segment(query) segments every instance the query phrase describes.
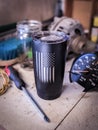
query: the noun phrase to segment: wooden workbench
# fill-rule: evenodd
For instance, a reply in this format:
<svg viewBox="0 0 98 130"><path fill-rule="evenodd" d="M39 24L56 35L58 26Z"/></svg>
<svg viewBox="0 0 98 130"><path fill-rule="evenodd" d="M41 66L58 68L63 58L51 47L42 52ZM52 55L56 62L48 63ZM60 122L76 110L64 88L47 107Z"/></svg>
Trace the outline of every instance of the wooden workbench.
<svg viewBox="0 0 98 130"><path fill-rule="evenodd" d="M23 92L17 89L13 83L12 84L12 85L4 95L0 96L0 130L98 130L98 92L92 92L86 93L82 92L83 88L79 85L75 83L70 83L69 78L68 72L65 72L69 70L72 63L72 60L66 63L64 80L64 84L63 91L60 97L54 100L48 101L50 100L44 100L38 97L35 86L34 79L33 69L30 71L21 69L19 64L15 64L16 69L18 70L25 81L27 83L28 89L33 95L42 108L48 116L52 122L48 123L46 122L40 117L38 112L32 104L28 100L25 96Z"/></svg>

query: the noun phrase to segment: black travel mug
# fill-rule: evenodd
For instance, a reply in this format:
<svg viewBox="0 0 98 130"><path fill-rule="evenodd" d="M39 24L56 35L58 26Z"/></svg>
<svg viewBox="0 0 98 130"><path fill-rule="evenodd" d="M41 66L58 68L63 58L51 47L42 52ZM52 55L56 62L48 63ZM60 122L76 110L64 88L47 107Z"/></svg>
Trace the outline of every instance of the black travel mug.
<svg viewBox="0 0 98 130"><path fill-rule="evenodd" d="M44 31L37 33L33 38L32 47L33 57L34 71L35 81L37 92L38 95L43 99L47 100L51 100L57 98L61 95L62 91L63 80L64 74L65 64L65 60L67 44L68 36L61 32L57 32Z"/></svg>

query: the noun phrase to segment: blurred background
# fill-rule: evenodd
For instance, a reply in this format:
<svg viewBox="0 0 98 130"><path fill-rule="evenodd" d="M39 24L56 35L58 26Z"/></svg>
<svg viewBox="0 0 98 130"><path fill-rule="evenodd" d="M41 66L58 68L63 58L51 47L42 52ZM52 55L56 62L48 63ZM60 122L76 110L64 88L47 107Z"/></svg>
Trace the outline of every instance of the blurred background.
<svg viewBox="0 0 98 130"><path fill-rule="evenodd" d="M13 1L7 0L0 0L0 32L6 28L8 28L3 25L12 25L8 27L10 28L14 28L15 27L15 23L22 20L27 19L33 19L41 21L45 21L50 19L54 17L60 11L58 7L61 6L62 14L63 16L67 16L79 20L81 24L82 24L85 29L86 33L91 34L92 29L93 31L93 36L96 32L97 33L96 29L93 27L96 26L98 27L96 24L94 26L94 19L98 24L98 1L96 0L35 0L14 0ZM96 39L97 38L93 37L93 41L96 41Z"/></svg>
<svg viewBox="0 0 98 130"><path fill-rule="evenodd" d="M71 50L76 53L91 52L98 47L96 43L98 43L98 0L27 0L12 0L14 1L6 0L0 0L0 39L6 39L10 36L11 37L13 37L14 32L16 32L16 26L19 21L26 20L34 20L38 21L42 23L42 30L51 30L62 31L71 36L70 44L72 45ZM85 34L86 38L85 40L84 34ZM83 46L88 45L85 47ZM2 56L1 57L3 60Z"/></svg>

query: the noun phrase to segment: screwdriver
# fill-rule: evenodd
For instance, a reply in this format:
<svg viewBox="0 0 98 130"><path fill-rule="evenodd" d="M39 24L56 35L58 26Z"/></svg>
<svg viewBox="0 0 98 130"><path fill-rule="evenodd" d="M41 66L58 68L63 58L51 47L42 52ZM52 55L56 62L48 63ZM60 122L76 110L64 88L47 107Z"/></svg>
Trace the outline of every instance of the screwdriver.
<svg viewBox="0 0 98 130"><path fill-rule="evenodd" d="M45 121L50 122L50 119L48 117L37 102L34 98L32 94L31 96L31 93L26 89L26 85L24 81L21 79L19 74L16 69L11 66L9 66L5 68L5 71L11 80L14 81L15 84L18 89L23 91L26 96L27 96L32 103L38 110L40 114L44 119Z"/></svg>

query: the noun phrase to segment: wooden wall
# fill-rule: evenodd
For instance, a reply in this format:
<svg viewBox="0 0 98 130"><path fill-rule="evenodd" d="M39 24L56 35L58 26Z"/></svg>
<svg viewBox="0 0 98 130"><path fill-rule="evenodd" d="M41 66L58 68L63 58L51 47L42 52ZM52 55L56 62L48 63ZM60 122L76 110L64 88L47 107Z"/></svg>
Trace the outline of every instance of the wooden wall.
<svg viewBox="0 0 98 130"><path fill-rule="evenodd" d="M45 20L52 17L54 14L54 12L56 0L0 0L0 25L10 24L10 23L19 21L25 19L31 19L42 20L40 21Z"/></svg>
<svg viewBox="0 0 98 130"><path fill-rule="evenodd" d="M81 22L84 27L84 28L89 30L90 29L92 17L96 14L98 14L98 0L64 0L66 1L65 4L65 16L67 16L77 19Z"/></svg>
<svg viewBox="0 0 98 130"><path fill-rule="evenodd" d="M73 4L73 8L72 17L79 20L79 22L80 20L83 25L85 29L89 29L90 27L91 14L92 10L92 2L90 1L81 0L79 1L74 1Z"/></svg>

